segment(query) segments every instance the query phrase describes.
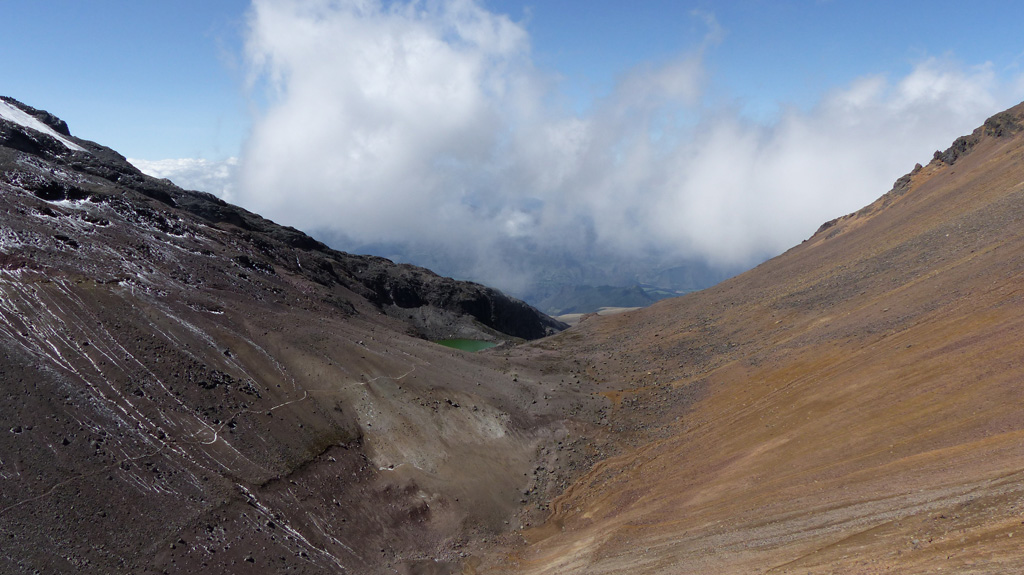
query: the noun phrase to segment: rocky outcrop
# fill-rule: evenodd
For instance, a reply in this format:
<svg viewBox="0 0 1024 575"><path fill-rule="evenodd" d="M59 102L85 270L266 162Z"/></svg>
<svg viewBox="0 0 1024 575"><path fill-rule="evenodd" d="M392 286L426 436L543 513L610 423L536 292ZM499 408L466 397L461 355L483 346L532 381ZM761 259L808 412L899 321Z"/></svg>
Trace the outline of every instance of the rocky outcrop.
<svg viewBox="0 0 1024 575"><path fill-rule="evenodd" d="M37 109L22 103L10 97L4 96L0 96L0 100L15 106L43 123L53 129L58 133L67 136L71 135L67 123L56 116L46 111Z"/></svg>
<svg viewBox="0 0 1024 575"><path fill-rule="evenodd" d="M160 203L152 209L176 208L205 222L227 228L261 254L268 266L279 267L327 286L338 285L356 292L378 305L382 311L408 322L414 332L422 337L436 339L458 333L462 336L493 340L513 338L535 339L555 333L567 327L521 301L482 285L441 277L426 269L408 265L398 265L384 258L353 255L334 250L296 229L280 225L206 193L182 190L167 180L160 180L143 174L118 153L94 143L74 138L87 152L72 151L51 136L0 119L0 146L24 152L77 174L100 177L120 190L130 190ZM72 177L52 177L41 175L24 184L42 199L51 201L89 197L102 201L110 192L101 190L86 191L76 187ZM3 99L63 134L70 136L66 123L47 112L32 108L10 98ZM16 177L9 169L4 177ZM409 314L411 309L422 313Z"/></svg>
<svg viewBox="0 0 1024 575"><path fill-rule="evenodd" d="M982 126L976 129L969 135L958 137L946 151L936 151L933 156L933 160L938 160L946 164L951 165L968 153L978 144L982 136L987 136L1001 138L1010 137L1021 131L1022 127L1021 122L1012 112L1006 111L995 115L987 119Z"/></svg>

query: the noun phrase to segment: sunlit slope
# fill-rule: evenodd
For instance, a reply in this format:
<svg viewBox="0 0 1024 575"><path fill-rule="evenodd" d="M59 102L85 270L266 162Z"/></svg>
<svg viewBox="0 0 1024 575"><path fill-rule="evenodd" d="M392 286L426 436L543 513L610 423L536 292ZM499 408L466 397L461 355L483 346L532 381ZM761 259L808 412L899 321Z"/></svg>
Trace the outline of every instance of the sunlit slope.
<svg viewBox="0 0 1024 575"><path fill-rule="evenodd" d="M585 359L597 379L620 384L626 393L608 395L619 402L619 420L669 425L665 437L599 465L560 498L547 525L523 534L530 543L503 565L510 571L529 573L735 573L1020 572L1024 567L1024 263L1024 133L1020 132L1022 106L993 118L864 210L832 223L789 252L716 288L619 316L591 319L555 340L564 354ZM669 387L693 389L692 405L663 404Z"/></svg>

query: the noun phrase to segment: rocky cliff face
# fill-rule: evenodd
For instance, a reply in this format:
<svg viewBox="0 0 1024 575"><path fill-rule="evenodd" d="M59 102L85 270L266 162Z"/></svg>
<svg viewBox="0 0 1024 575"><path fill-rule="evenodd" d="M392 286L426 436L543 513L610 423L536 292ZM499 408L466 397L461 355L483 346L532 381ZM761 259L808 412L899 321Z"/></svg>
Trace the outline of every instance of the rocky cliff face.
<svg viewBox="0 0 1024 575"><path fill-rule="evenodd" d="M0 115L0 381L0 573L227 573L450 572L480 541L506 533L525 491L545 487L531 473L538 451L569 423L539 402L535 377L496 354L472 357L420 339L455 335L502 341L540 337L563 327L530 307L485 287L441 278L424 269L334 251L296 230L281 226L218 199L145 176L108 148L75 137L56 117L5 98ZM585 412L589 398L566 401Z"/></svg>

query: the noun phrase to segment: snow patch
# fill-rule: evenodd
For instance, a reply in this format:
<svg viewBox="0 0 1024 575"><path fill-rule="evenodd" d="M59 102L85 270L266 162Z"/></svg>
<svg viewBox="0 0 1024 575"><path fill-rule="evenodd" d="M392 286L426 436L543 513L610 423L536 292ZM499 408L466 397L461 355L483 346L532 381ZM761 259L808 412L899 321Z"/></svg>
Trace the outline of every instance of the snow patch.
<svg viewBox="0 0 1024 575"><path fill-rule="evenodd" d="M45 134L57 139L67 147L72 150L86 152L86 149L74 143L48 126L29 114L5 101L0 100L0 118L13 122L22 126Z"/></svg>

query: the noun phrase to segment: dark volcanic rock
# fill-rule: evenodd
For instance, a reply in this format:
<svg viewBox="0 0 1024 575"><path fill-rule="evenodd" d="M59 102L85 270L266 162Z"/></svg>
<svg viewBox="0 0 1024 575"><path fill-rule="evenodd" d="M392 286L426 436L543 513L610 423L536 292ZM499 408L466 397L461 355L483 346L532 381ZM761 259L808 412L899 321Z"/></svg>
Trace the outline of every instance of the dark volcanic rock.
<svg viewBox="0 0 1024 575"><path fill-rule="evenodd" d="M562 326L530 307L483 286L443 278L421 268L335 251L299 232L202 193L181 190L169 182L145 176L113 150L72 136L48 114L14 103L86 151L72 149L56 137L0 120L0 386L0 573L369 573L422 572L428 565L456 571L469 545L509 530L538 445L561 423L536 402L537 384L493 354L468 355L420 339L453 335L503 341L544 336Z"/></svg>
<svg viewBox="0 0 1024 575"><path fill-rule="evenodd" d="M983 135L1001 138L1008 138L1021 131L1022 127L1020 120L1011 112L1002 112L987 119L982 126L976 129L969 135L958 137L949 148L942 152L936 151L932 159L941 161L949 165L953 165L959 159L970 152L978 143Z"/></svg>
<svg viewBox="0 0 1024 575"><path fill-rule="evenodd" d="M370 291L365 294L367 298L385 309L396 309L396 315L401 318L403 309L430 307L473 318L495 331L525 339L537 339L565 329L566 325L541 313L522 301L506 296L491 288L470 282L459 282L407 264L397 265L383 258L364 258L357 262L340 262L350 264L343 269L358 279ZM421 322L416 327L434 338L443 338L453 330Z"/></svg>
<svg viewBox="0 0 1024 575"><path fill-rule="evenodd" d="M425 269L408 265L397 265L384 258L352 255L330 249L324 244L293 228L279 225L206 193L182 190L169 182L144 175L119 154L95 143L77 140L89 153L73 152L51 136L23 128L11 122L0 122L0 145L30 154L82 174L96 176L121 188L133 191L171 207L176 207L213 224L227 224L251 234L239 234L274 263L265 264L280 266L325 285L340 285L357 292L379 305L381 309L410 323L414 332L423 337L435 339L457 334L491 340L508 338L537 339L565 329L566 325L543 314L525 303L478 284L441 277ZM85 199L91 193L63 179L40 175L20 184L41 199L52 201ZM61 127L61 133L69 134L65 123L49 113L34 109L9 98L4 99L50 125ZM394 311L393 307L405 310L424 307L435 308L413 316ZM298 263L304 259L308 261L308 266ZM153 224L162 218L156 215ZM9 170L6 177L14 177Z"/></svg>
<svg viewBox="0 0 1024 575"><path fill-rule="evenodd" d="M67 136L71 136L67 123L51 113L28 106L10 97L0 96L0 100L4 101L17 107L34 117L60 134Z"/></svg>

